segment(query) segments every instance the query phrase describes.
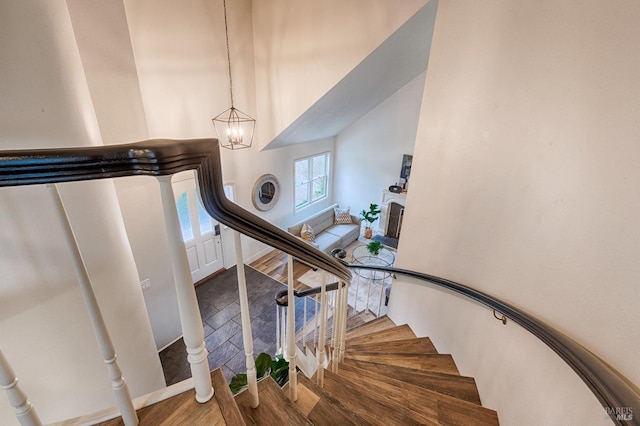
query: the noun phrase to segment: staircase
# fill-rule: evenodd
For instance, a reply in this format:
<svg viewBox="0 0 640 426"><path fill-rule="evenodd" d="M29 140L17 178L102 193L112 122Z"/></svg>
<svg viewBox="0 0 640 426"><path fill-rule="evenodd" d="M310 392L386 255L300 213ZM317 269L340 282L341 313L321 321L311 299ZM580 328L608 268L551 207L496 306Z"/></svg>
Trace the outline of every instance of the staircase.
<svg viewBox="0 0 640 426"><path fill-rule="evenodd" d="M347 348L344 361L340 364L337 375L328 369L324 371L324 388L319 388L314 377L310 379L298 372L298 397L295 403L289 399L288 385L281 389L269 376L258 383L260 405L255 409L250 407L249 393L245 391L233 397L219 369L212 372L213 383L216 390L214 398L204 405L194 402L193 391L186 392L167 400L138 410L140 424L145 425L292 425L499 425L496 411L482 407L474 379L460 375L451 355L438 353L429 338L417 338L408 325L397 326L386 316L352 328L346 335ZM122 420L118 418L102 424L107 425L122 425Z"/></svg>
<svg viewBox="0 0 640 426"><path fill-rule="evenodd" d="M497 413L481 406L474 379L460 376L452 357L438 353L429 338L417 338L408 325L397 326L387 317L382 317L350 330L346 337L347 348L344 362L339 364L338 375L325 369L323 389L317 386L314 378L310 379L298 374L298 399L294 404L287 399L288 389L278 392L277 403L271 407L270 402L277 387L271 379L261 381L259 385L261 404L256 410L249 407L248 395L241 393L235 397L246 424L335 425L405 425L414 424L437 425L498 425ZM263 393L269 393L267 402L263 397Z"/></svg>

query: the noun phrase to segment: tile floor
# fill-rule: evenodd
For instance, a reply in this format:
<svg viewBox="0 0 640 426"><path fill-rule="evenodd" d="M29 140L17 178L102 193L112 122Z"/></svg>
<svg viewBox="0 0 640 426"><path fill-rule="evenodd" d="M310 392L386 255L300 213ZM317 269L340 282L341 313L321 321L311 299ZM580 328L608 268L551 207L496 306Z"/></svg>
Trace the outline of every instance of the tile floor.
<svg viewBox="0 0 640 426"><path fill-rule="evenodd" d="M205 333L205 343L209 354L208 359L210 369L220 368L228 382L236 373L244 373L246 369L242 337L236 266L213 277L196 287L196 291ZM275 330L276 314L275 293L287 287L252 268L247 266L245 272L248 285L248 296L254 346L254 357L263 351L274 356L276 349L276 335ZM166 349L160 352L160 358L163 368L167 385L177 383L191 376L183 340L180 339Z"/></svg>

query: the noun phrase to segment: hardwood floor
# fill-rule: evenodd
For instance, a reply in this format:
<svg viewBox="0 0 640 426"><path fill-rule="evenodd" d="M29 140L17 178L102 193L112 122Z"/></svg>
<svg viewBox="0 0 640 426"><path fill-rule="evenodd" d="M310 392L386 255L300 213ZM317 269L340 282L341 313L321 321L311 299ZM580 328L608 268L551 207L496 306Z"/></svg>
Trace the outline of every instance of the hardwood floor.
<svg viewBox="0 0 640 426"><path fill-rule="evenodd" d="M251 267L280 282L286 285L288 280L288 258L287 254L279 250L274 250L250 264ZM307 289L306 285L298 281L298 279L312 268L294 259L294 272L293 276L294 280L294 287L296 290Z"/></svg>

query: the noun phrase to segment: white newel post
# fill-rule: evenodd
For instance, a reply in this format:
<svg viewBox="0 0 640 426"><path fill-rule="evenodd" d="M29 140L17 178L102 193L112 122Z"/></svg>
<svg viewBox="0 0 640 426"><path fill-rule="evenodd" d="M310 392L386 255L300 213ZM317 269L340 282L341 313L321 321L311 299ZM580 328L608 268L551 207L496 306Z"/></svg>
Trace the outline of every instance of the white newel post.
<svg viewBox="0 0 640 426"><path fill-rule="evenodd" d="M296 355L297 349L295 333L295 302L293 272L293 256L288 255L288 283L287 332L288 341L287 346L289 362L289 395L291 400L295 402L297 399L297 386L296 363Z"/></svg>
<svg viewBox="0 0 640 426"><path fill-rule="evenodd" d="M257 374L253 352L253 344L250 317L244 265L241 240L241 236L238 231L234 231L236 259L241 316L243 339L246 361L248 390L251 397L250 407L254 408L258 407L259 403L257 384Z"/></svg>
<svg viewBox="0 0 640 426"><path fill-rule="evenodd" d="M97 340L101 354L106 364L116 401L125 425L138 425L138 419L128 387L117 362L117 356L93 290L87 270L83 260L56 184L49 186L56 207L55 211L63 228L65 240L71 252L73 265Z"/></svg>
<svg viewBox="0 0 640 426"><path fill-rule="evenodd" d="M214 394L207 357L208 353L204 341L204 331L196 294L185 249L171 182L171 176L163 176L158 178L165 220L165 226L169 242L169 246L183 336L188 355L187 357L190 367L195 389L197 402L204 403L210 400Z"/></svg>
<svg viewBox="0 0 640 426"><path fill-rule="evenodd" d="M320 298L320 326L318 342L318 355L317 384L322 387L324 382L324 370L325 348L326 341L325 340L327 321L326 285L327 281L327 273L323 269L322 274L322 280Z"/></svg>
<svg viewBox="0 0 640 426"><path fill-rule="evenodd" d="M21 426L39 426L42 424L35 410L32 405L28 400L26 394L22 391L18 385L18 380L8 361L0 349L0 387L5 390L10 404L15 410L16 417Z"/></svg>

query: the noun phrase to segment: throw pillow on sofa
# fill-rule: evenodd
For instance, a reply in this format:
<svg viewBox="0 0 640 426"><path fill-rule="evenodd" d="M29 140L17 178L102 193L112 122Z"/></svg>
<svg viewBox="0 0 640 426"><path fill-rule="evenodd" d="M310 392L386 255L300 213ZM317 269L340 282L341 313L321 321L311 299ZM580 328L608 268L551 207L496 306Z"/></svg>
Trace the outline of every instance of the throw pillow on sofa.
<svg viewBox="0 0 640 426"><path fill-rule="evenodd" d="M352 220L350 214L350 207L344 208L335 207L334 209L335 219L335 224L351 224Z"/></svg>
<svg viewBox="0 0 640 426"><path fill-rule="evenodd" d="M306 223L304 223L301 230L300 234L301 238L307 241L312 242L315 240L315 233L312 227Z"/></svg>

